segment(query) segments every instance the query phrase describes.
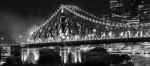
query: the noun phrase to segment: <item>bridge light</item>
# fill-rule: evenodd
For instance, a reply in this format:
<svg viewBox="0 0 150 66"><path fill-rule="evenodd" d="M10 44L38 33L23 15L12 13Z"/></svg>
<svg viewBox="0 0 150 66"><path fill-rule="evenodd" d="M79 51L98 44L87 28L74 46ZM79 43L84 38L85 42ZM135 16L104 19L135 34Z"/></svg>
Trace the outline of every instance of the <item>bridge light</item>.
<svg viewBox="0 0 150 66"><path fill-rule="evenodd" d="M93 29L94 34L96 31L96 29Z"/></svg>
<svg viewBox="0 0 150 66"><path fill-rule="evenodd" d="M1 37L2 42L4 39L4 37Z"/></svg>
<svg viewBox="0 0 150 66"><path fill-rule="evenodd" d="M95 22L98 23L97 19Z"/></svg>

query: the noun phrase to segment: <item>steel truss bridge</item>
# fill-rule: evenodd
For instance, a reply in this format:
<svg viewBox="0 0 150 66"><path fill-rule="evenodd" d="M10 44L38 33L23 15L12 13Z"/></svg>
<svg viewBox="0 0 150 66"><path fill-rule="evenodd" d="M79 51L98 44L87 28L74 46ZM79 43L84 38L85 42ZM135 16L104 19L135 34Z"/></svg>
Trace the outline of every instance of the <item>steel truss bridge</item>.
<svg viewBox="0 0 150 66"><path fill-rule="evenodd" d="M143 24L144 23L138 24L129 24L113 22L109 20L105 20L101 18L97 17L90 13L83 10L76 6L72 5L61 5L51 16L50 18L39 27L35 30L30 33L31 35L27 41L29 42L27 44L23 44L21 45L25 45L23 49L22 54L23 61L26 61L26 58L28 61L28 56L30 60L30 54L34 54L36 58L37 55L38 57L38 51L39 51L37 47L41 47L40 48L45 46L48 47L58 46L60 50L59 51L60 56L61 56L64 63L69 63L67 59L69 59L69 54L71 53L72 58L71 58L73 63L82 62L81 57L82 48L83 48L87 47L85 46L82 45L87 45L88 48L86 49L89 49L90 45L94 46L95 43L96 44L103 44L116 43L121 42L119 43L132 42L141 42L150 41L150 25L149 23ZM97 45L95 45L95 46L99 46Z"/></svg>
<svg viewBox="0 0 150 66"><path fill-rule="evenodd" d="M79 8L79 7L72 5L61 5L51 16L49 19L35 30L31 32L31 35L29 39L28 40L29 44L44 44L51 43L51 45L67 45L78 44L76 45L85 44L99 44L103 43L124 42L136 42L141 41L139 42L149 41L150 35L150 23L149 23L129 24L113 22L109 20L105 20L101 18L97 17L90 13L85 11L85 10Z"/></svg>

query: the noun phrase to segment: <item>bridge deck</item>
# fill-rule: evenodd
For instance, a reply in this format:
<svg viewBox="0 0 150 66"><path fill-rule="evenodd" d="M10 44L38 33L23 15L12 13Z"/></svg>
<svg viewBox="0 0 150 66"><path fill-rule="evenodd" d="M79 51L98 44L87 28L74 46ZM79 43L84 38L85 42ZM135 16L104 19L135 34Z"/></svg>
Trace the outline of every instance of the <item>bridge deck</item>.
<svg viewBox="0 0 150 66"><path fill-rule="evenodd" d="M139 42L149 42L150 41L150 37L147 37L143 38L135 38L121 39L114 39L100 40L92 40L78 41L70 41L58 42L44 43L39 43L31 44L27 44L23 47L27 47L25 48L30 47L28 48L37 47L51 46L74 46L87 45L92 45L105 44L119 43L126 43Z"/></svg>

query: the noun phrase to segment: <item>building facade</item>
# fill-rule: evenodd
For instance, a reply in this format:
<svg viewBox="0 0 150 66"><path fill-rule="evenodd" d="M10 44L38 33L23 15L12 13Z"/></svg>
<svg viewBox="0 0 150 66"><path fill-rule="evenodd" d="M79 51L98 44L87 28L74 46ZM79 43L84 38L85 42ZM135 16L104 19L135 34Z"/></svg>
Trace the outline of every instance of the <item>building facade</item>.
<svg viewBox="0 0 150 66"><path fill-rule="evenodd" d="M14 63L17 63L21 62L21 46L17 44L13 44L1 43L0 46L0 61L2 62L6 62L6 59L9 58L9 59L12 58L14 58L12 59L16 62Z"/></svg>
<svg viewBox="0 0 150 66"><path fill-rule="evenodd" d="M149 20L150 22L150 5L148 4L144 4L143 8L140 9L140 22L143 23L150 23Z"/></svg>
<svg viewBox="0 0 150 66"><path fill-rule="evenodd" d="M119 22L123 23L122 22L124 23L131 22L133 21L127 21L130 20L139 20L139 9L142 8L144 2L141 0L110 0L110 6L111 12L112 16L111 14L112 18L111 16L112 21Z"/></svg>

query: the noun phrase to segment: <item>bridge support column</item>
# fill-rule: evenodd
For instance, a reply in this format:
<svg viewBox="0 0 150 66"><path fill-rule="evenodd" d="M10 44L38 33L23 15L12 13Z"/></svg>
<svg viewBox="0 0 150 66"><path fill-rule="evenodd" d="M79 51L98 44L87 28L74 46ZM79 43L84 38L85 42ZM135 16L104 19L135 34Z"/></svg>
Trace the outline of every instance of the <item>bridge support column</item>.
<svg viewBox="0 0 150 66"><path fill-rule="evenodd" d="M36 48L22 48L21 57L21 61L22 59L23 63L29 61L27 60L32 60L34 62L30 62L36 64L39 59L39 50Z"/></svg>
<svg viewBox="0 0 150 66"><path fill-rule="evenodd" d="M25 62L28 56L30 51L29 48L22 48L21 56L21 60L24 62Z"/></svg>
<svg viewBox="0 0 150 66"><path fill-rule="evenodd" d="M72 57L72 61L70 62L75 63L80 63L81 61L81 54L79 49L77 48L72 47L71 49L72 49L70 52L72 56L71 59ZM69 55L69 54L68 53L68 55ZM68 58L69 58L69 57L68 56Z"/></svg>
<svg viewBox="0 0 150 66"><path fill-rule="evenodd" d="M64 48L61 48L59 54L61 56L63 63L80 63L81 61L81 54L80 50L74 47L68 47Z"/></svg>
<svg viewBox="0 0 150 66"><path fill-rule="evenodd" d="M67 59L68 55L67 50L63 49L60 49L59 54L61 56L63 63L67 63L67 61L68 57Z"/></svg>
<svg viewBox="0 0 150 66"><path fill-rule="evenodd" d="M80 50L77 50L77 60L80 64L81 62L81 54Z"/></svg>

